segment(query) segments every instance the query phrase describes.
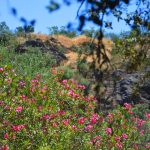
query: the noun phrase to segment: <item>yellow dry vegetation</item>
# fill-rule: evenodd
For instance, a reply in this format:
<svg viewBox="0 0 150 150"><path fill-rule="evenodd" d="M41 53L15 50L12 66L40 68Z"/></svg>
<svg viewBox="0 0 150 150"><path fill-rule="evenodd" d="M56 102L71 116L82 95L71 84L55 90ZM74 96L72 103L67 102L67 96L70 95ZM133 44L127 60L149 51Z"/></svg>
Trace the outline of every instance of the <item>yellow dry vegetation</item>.
<svg viewBox="0 0 150 150"><path fill-rule="evenodd" d="M52 37L54 38L66 48L70 50L65 54L68 59L68 61L65 61L61 64L65 65L70 66L74 68L76 68L76 63L78 59L78 53L72 51L71 48L72 46L76 46L79 47L84 43L90 43L94 42L96 44L99 42L96 39L94 40L91 38L84 35L79 36L72 38L67 37L63 35L56 35L52 36L43 34L38 33L40 34L31 33L29 36L30 39L41 39L42 41L46 41L50 39ZM93 61L97 64L94 64L98 67L96 68L102 67L104 69L106 68L106 64L105 64L102 66L99 65L104 61L104 57L100 54L99 59L97 56L96 51L92 54L94 55L90 55L82 54L80 58L81 59L87 59L85 60L89 63L92 63ZM101 49L101 52L104 53L105 53L109 60L111 59L111 55L113 43L111 40L104 38L102 40L103 46L104 44L104 49ZM19 37L18 40L21 44L22 43L26 40L23 38ZM100 62L99 60L100 57Z"/></svg>

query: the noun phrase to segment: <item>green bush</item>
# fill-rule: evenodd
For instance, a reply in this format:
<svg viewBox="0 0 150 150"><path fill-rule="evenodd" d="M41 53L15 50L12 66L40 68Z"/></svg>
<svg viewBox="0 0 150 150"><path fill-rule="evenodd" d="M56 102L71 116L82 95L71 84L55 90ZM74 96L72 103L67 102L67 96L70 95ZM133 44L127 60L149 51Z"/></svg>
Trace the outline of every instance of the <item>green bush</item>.
<svg viewBox="0 0 150 150"><path fill-rule="evenodd" d="M134 149L145 150L150 148L150 143L148 143L148 134L150 122L150 114L147 113L142 115L146 117L143 119L139 118L137 114L134 114L132 106L129 104L125 103L124 107L119 107L105 115L101 113L95 113L96 99L90 95L85 97L82 91L86 87L78 84L73 80L60 80L62 73L53 69L48 78L44 79L40 73L31 79L25 78L16 74L15 70L7 66L0 68L0 140L0 148L3 150L12 149L10 150L29 149L45 149L72 150L76 149L83 150L111 149L118 150Z"/></svg>
<svg viewBox="0 0 150 150"><path fill-rule="evenodd" d="M59 28L56 26L51 27L49 29L50 35L62 35L66 36L70 38L76 37L77 35L76 31L74 30L70 30L68 29L64 26L63 26Z"/></svg>
<svg viewBox="0 0 150 150"><path fill-rule="evenodd" d="M128 33L124 33L115 41L115 45L113 49L113 54L120 54L120 55L125 63L126 63L126 65L125 67L127 71L131 72L139 70L141 67L142 66L143 68L143 63L145 67L146 65L145 60L150 58L147 56L149 49L149 44L150 40L149 36L150 36L148 32L147 34L141 33L137 32L139 31L133 30L132 32Z"/></svg>
<svg viewBox="0 0 150 150"><path fill-rule="evenodd" d="M51 67L55 66L57 64L56 60L49 52L45 53L41 52L42 51L38 48L34 48L30 47L27 52L21 54L16 53L12 50L8 51L6 48L2 48L1 46L0 53L0 54L2 58L0 61L0 65L4 65L11 64L19 73L20 74L31 77L33 77L35 74L45 72Z"/></svg>
<svg viewBox="0 0 150 150"><path fill-rule="evenodd" d="M73 78L73 77L76 73L77 72L73 69L72 69L68 66L61 66L63 67L58 67L58 70L63 70L64 72L62 78L63 79L69 79Z"/></svg>

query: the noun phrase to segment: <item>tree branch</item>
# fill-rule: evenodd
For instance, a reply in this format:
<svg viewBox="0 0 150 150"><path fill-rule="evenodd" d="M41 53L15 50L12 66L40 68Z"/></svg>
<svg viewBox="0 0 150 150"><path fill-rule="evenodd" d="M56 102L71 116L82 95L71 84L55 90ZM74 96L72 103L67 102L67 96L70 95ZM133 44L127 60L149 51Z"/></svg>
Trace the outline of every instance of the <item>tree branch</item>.
<svg viewBox="0 0 150 150"><path fill-rule="evenodd" d="M82 1L78 9L76 19L79 15L79 12L83 4L84 4L85 0L82 0Z"/></svg>

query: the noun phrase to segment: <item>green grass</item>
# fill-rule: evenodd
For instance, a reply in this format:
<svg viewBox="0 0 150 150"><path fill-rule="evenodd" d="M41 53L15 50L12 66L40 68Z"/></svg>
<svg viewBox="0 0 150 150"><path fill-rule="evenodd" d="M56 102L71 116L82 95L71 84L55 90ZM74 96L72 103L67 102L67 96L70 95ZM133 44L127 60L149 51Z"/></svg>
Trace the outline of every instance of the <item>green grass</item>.
<svg viewBox="0 0 150 150"><path fill-rule="evenodd" d="M6 48L2 47L0 47L0 66L5 65L10 65L14 68L16 69L19 74L24 75L29 77L33 77L34 75L38 73L42 73L46 72L52 67L56 65L56 61L54 57L49 53L43 53L37 48L29 48L29 50L27 52L23 53L17 53L13 51L15 50L7 50Z"/></svg>

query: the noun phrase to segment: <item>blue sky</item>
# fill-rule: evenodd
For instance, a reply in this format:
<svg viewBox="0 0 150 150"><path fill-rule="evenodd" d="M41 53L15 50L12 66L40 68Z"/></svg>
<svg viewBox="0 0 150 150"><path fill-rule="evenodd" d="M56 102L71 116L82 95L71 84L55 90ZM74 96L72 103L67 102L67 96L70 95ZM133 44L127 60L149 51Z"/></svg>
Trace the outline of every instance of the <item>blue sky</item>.
<svg viewBox="0 0 150 150"><path fill-rule="evenodd" d="M49 3L49 0L0 0L0 22L5 21L8 26L9 26L13 31L16 27L24 25L21 22L10 13L10 7L14 7L17 8L18 16L19 17L24 17L28 20L36 19L35 32L48 33L48 27L54 26L58 26L59 27L67 25L68 22L72 22L76 24L77 26L78 21L76 18L76 13L78 9L79 5L78 3L74 3L70 6L68 7L63 5L61 9L55 12L50 14L46 8L46 7ZM128 26L126 26L124 22L120 22L118 23L116 19L111 17L111 20L113 20L113 30L109 30L110 32L119 33L122 31L126 31L130 29ZM93 24L89 23L88 23L85 28L89 28L94 27ZM134 7L135 9L134 5L130 5L130 10L133 10Z"/></svg>

